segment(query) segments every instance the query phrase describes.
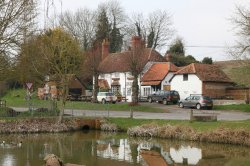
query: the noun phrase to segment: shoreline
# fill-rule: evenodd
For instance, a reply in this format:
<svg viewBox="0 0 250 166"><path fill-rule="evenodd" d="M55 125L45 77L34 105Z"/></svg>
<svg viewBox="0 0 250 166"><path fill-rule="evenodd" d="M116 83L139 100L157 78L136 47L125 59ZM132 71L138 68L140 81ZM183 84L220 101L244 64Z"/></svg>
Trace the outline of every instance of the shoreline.
<svg viewBox="0 0 250 166"><path fill-rule="evenodd" d="M128 136L137 137L148 137L152 138L173 139L185 141L190 141L212 143L228 144L246 146L250 146L250 131L242 128L232 129L224 127L220 127L214 130L206 131L198 131L191 127L185 126L181 126L180 124L172 125L168 124L162 125L158 125L154 123L149 123L140 125L136 125L123 130L118 123L112 123L105 119L78 118L64 118L61 124L57 124L57 118L48 118L40 117L38 118L33 118L11 119L0 119L0 134L37 133L53 133L68 132L84 130L98 130L110 132L126 132Z"/></svg>

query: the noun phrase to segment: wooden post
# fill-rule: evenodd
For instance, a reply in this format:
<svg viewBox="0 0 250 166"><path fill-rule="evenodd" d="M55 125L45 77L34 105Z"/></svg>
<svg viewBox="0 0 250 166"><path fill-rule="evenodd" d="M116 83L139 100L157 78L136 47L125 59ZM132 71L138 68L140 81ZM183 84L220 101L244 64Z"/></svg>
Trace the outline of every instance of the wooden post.
<svg viewBox="0 0 250 166"><path fill-rule="evenodd" d="M190 113L190 121L194 120L193 119L193 110L191 108Z"/></svg>

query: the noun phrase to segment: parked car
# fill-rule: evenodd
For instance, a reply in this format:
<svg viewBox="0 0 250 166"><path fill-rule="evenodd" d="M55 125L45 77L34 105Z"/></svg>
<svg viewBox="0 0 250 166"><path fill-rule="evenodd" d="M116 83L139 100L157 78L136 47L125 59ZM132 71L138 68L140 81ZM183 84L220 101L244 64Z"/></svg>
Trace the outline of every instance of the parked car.
<svg viewBox="0 0 250 166"><path fill-rule="evenodd" d="M179 107L183 108L185 107L189 107L199 109L205 108L210 109L214 108L213 107L213 102L211 98L207 96L199 95L190 95L190 96L184 99L185 100L180 100L179 103Z"/></svg>
<svg viewBox="0 0 250 166"><path fill-rule="evenodd" d="M180 97L178 92L173 90L168 91L162 90L163 91L158 91L155 93L148 96L148 102L150 102L151 103L156 101L161 102L166 105L170 102L174 103L175 104L179 101Z"/></svg>
<svg viewBox="0 0 250 166"><path fill-rule="evenodd" d="M97 97L97 101L102 103L105 104L106 102L110 102L111 104L111 102L115 104L117 100L117 97L111 92L98 92Z"/></svg>

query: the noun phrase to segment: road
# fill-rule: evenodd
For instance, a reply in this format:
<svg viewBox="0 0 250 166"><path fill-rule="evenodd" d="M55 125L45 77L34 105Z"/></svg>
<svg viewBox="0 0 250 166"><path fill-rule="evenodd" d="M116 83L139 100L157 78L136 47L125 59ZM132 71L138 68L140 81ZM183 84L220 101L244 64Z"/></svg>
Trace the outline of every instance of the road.
<svg viewBox="0 0 250 166"><path fill-rule="evenodd" d="M164 113L140 112L134 112L133 114L133 118L138 119L158 119L185 120L189 120L190 118L190 109L187 108L183 109L175 105L164 105L156 103L140 103L143 105L149 105L149 104L154 107L160 108L165 110L165 112ZM67 114L75 116L98 117L124 117L122 118L130 117L130 111L123 111L93 110L76 110L66 109L64 114ZM217 111L211 110L194 110L194 114L195 113L201 114L199 113L213 114L217 115L217 119L220 120L232 121L243 120L250 120L250 113L231 111L226 111L220 110L222 111L215 110ZM27 108L13 108L14 110L19 111L27 110Z"/></svg>

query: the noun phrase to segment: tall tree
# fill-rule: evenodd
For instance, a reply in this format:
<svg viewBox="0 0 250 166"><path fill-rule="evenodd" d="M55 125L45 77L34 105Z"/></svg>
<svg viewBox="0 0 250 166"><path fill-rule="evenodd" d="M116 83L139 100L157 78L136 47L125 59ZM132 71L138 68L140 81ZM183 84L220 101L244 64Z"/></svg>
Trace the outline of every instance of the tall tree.
<svg viewBox="0 0 250 166"><path fill-rule="evenodd" d="M231 19L235 26L237 31L236 35L238 35L239 39L238 39L236 47L233 47L235 48L231 50L231 54L237 59L241 59L250 60L250 5L244 7L242 6L236 6L235 14Z"/></svg>
<svg viewBox="0 0 250 166"><path fill-rule="evenodd" d="M167 52L167 54L170 54L171 56L171 62L175 64L177 66L183 66L193 63L197 63L198 61L191 55L185 56L185 49L183 39L179 38L178 38L174 40Z"/></svg>
<svg viewBox="0 0 250 166"><path fill-rule="evenodd" d="M110 24L107 16L107 12L105 8L103 7L102 6L99 10L99 12L97 22L96 38L96 42L101 43L102 43L102 41L106 39L110 40L111 24Z"/></svg>
<svg viewBox="0 0 250 166"><path fill-rule="evenodd" d="M60 97L61 103L62 108L61 108L58 122L61 122L63 115L67 97L68 95L69 83L72 78L72 75L76 75L79 70L82 60L82 54L78 41L72 38L69 34L58 28L59 29L50 30L45 33L46 34L42 36L42 44L40 48L41 48L42 55L47 61L50 67L49 75L53 75L56 78L58 78L60 84L59 84L61 95Z"/></svg>
<svg viewBox="0 0 250 166"><path fill-rule="evenodd" d="M63 115L66 102L66 99L68 95L68 89L69 83L73 76L77 74L79 70L82 60L82 54L79 43L72 36L61 29L57 28L58 29L49 30L35 37L28 42L32 42L23 46L23 50L20 56L20 68L27 73L31 72L32 79L35 73L40 76L44 76L48 75L53 78L57 82L60 93L59 97L60 101L60 113L59 117L58 122L61 122ZM27 72L25 67L29 70Z"/></svg>
<svg viewBox="0 0 250 166"><path fill-rule="evenodd" d="M126 63L128 63L129 69L129 71L133 77L132 90L132 102L134 103L138 103L139 90L138 81L140 74L142 71L144 67L145 63L145 47L144 42L141 42L140 40L140 42L132 44L131 50L129 51L127 56Z"/></svg>
<svg viewBox="0 0 250 166"><path fill-rule="evenodd" d="M165 46L174 33L173 27L172 26L171 15L165 11L161 11L159 10L151 13L145 18L142 14L133 14L129 20L127 24L127 34L140 36L146 41L148 49L149 48L160 49Z"/></svg>
<svg viewBox="0 0 250 166"><path fill-rule="evenodd" d="M165 11L161 11L159 10L149 14L149 16L147 20L147 31L149 35L151 35L149 39L151 40L152 46L150 47L150 44L148 47L152 48L157 49L155 48L160 48L166 45L168 40L172 37L173 33L171 17L170 14Z"/></svg>
<svg viewBox="0 0 250 166"><path fill-rule="evenodd" d="M0 2L0 19L1 17L0 24L0 54L10 55L11 54L16 54L16 53L19 49L20 45L29 34L30 32L30 28L33 27L34 23L34 19L36 16L35 12L36 10L36 1L30 0L3 0L1 1Z"/></svg>
<svg viewBox="0 0 250 166"><path fill-rule="evenodd" d="M85 53L86 61L85 59L84 66L85 66L84 71L90 73L93 79L94 79L93 86L93 102L97 102L97 93L99 89L98 86L98 78L100 73L99 72L98 68L100 63L102 59L102 52L101 47L99 43L96 43L91 49L86 52Z"/></svg>
<svg viewBox="0 0 250 166"><path fill-rule="evenodd" d="M92 11L86 8L82 9L80 8L74 13L73 13L69 11L64 12L63 14L59 16L59 25L78 40L80 43L83 50L87 50L90 49L95 38L96 26L96 14Z"/></svg>
<svg viewBox="0 0 250 166"><path fill-rule="evenodd" d="M229 52L232 56L234 58L242 61L238 61L240 62L242 67L240 69L236 69L232 70L232 75L236 78L239 83L246 86L250 86L250 78L245 76L250 74L250 6L249 4L245 6L240 6L240 5L235 7L235 12L233 16L231 18L232 23L235 25L236 33L238 37L235 47L230 47Z"/></svg>
<svg viewBox="0 0 250 166"><path fill-rule="evenodd" d="M121 33L120 34L120 29L116 27L116 23L114 21L113 27L110 34L110 51L111 53L120 52L122 47L123 41L123 37Z"/></svg>

